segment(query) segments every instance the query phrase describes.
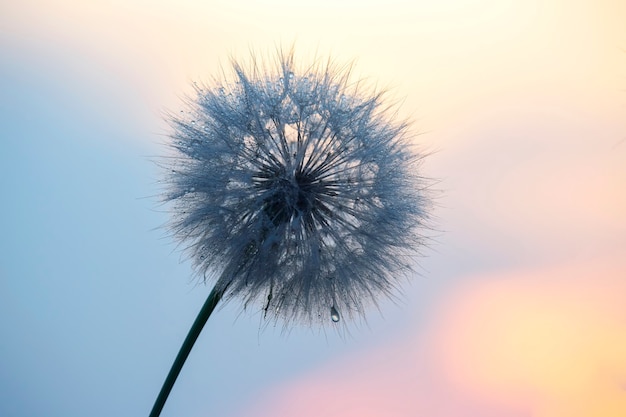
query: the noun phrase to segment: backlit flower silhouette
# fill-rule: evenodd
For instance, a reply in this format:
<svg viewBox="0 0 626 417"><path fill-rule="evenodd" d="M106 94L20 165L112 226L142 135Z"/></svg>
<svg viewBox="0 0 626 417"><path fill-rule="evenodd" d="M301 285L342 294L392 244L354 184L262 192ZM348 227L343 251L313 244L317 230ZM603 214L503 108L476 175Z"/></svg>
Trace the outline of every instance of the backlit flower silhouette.
<svg viewBox="0 0 626 417"><path fill-rule="evenodd" d="M412 259L422 244L421 232L427 218L428 201L418 169L421 157L410 144L407 123L396 120L393 108L384 103L382 95L351 80L349 68L340 69L330 64L299 68L295 64L293 54L281 54L274 65L259 65L256 60L247 68L235 62L232 79L220 80L207 87L198 87L186 111L172 117L174 153L169 157L166 200L173 203L171 229L192 259L197 272L214 284L214 289L195 325L197 334L220 299L239 298L247 306L256 305L267 319L281 319L285 322L330 323L363 315L368 305L375 303L379 295L389 295L411 269Z"/></svg>

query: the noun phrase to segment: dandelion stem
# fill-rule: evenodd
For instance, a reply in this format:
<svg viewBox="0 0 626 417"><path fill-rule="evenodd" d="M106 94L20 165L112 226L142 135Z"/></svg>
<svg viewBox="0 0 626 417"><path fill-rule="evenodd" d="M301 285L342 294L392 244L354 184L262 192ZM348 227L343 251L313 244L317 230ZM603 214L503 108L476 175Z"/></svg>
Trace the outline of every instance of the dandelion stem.
<svg viewBox="0 0 626 417"><path fill-rule="evenodd" d="M160 416L161 412L175 382L191 350L203 328L214 309L224 294L225 288L217 289L214 287L208 297L190 329L180 349L164 382L160 392L155 402L149 417L156 417Z"/></svg>

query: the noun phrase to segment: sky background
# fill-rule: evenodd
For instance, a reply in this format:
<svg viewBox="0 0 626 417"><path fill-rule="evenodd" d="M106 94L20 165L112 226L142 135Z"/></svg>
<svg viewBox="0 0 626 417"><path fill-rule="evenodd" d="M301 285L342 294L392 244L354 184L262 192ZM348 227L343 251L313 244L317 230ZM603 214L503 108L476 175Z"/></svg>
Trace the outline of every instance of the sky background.
<svg viewBox="0 0 626 417"><path fill-rule="evenodd" d="M158 205L159 171L153 161L164 152L168 129L162 118L166 110L177 111L194 81L210 81L234 57L245 61L251 49L268 55L278 47L296 45L296 56L305 62L316 54L355 64L355 74L372 80L402 102L401 116L412 119L417 142L433 153L424 164L424 175L437 179L436 240L420 260L421 270L402 291L400 303L384 302L368 315L368 324L353 324L348 335L295 327L285 334L280 327L263 329L261 315L231 302L214 313L195 346L164 409L163 416L286 417L469 417L616 417L626 415L626 89L626 4L623 0L571 1L567 0L317 1L154 1L0 0L0 190L0 416L146 416L184 337L210 289L194 281L191 270L161 226L168 220L165 207Z"/></svg>

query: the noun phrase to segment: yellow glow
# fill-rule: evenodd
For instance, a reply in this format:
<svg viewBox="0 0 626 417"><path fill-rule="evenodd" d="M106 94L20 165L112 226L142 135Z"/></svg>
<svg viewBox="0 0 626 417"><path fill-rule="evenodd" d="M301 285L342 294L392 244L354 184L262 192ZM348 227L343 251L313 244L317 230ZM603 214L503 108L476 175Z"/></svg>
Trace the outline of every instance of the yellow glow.
<svg viewBox="0 0 626 417"><path fill-rule="evenodd" d="M461 292L446 308L450 310L443 326L441 344L442 362L451 381L463 390L489 401L529 405L538 416L549 417L621 416L626 414L626 308L620 295L626 291L626 269L623 260L620 266L606 267L603 263L543 271L538 273L498 277Z"/></svg>
<svg viewBox="0 0 626 417"><path fill-rule="evenodd" d="M12 32L21 34L21 41L29 42L40 36L49 42L90 45L94 54L119 54L137 62L137 53L147 65L141 69L147 74L166 70L172 75L172 90L196 78L214 74L218 63L230 54L245 56L249 48L265 51L297 41L299 51L309 54L318 49L323 56L329 52L341 60L359 59L358 71L378 79L383 85L401 88L397 95L410 97L408 112L428 117L428 130L449 126L451 120L471 118L490 109L497 102L516 102L536 93L567 92L567 99L588 100L603 87L619 90L620 48L626 47L625 2L618 0L573 2L565 0L457 0L336 1L298 2L282 0L263 1L207 1L191 0L150 2L143 0L128 1L26 0L3 7L3 25ZM162 67L151 67L153 57Z"/></svg>

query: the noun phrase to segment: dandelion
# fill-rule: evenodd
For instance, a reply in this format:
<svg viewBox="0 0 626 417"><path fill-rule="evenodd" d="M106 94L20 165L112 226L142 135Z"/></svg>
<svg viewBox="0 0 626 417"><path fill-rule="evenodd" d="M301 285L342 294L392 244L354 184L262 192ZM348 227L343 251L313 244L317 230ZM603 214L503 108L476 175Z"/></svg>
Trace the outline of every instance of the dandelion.
<svg viewBox="0 0 626 417"><path fill-rule="evenodd" d="M256 305L265 319L324 325L361 316L380 294L389 295L411 268L411 259L422 245L421 231L427 218L424 184L417 170L421 157L410 144L407 124L396 120L392 108L385 104L381 93L364 89L359 82L351 82L350 69L318 64L303 70L295 65L293 53L280 54L275 67L261 66L254 60L249 69L235 62L232 80L218 80L209 88L196 86L196 97L190 100L188 110L172 117L174 154L169 158L166 200L173 204L171 229L192 259L196 272L215 285L181 350L151 416L157 416L196 338L217 303L222 299L240 298L245 306Z"/></svg>

